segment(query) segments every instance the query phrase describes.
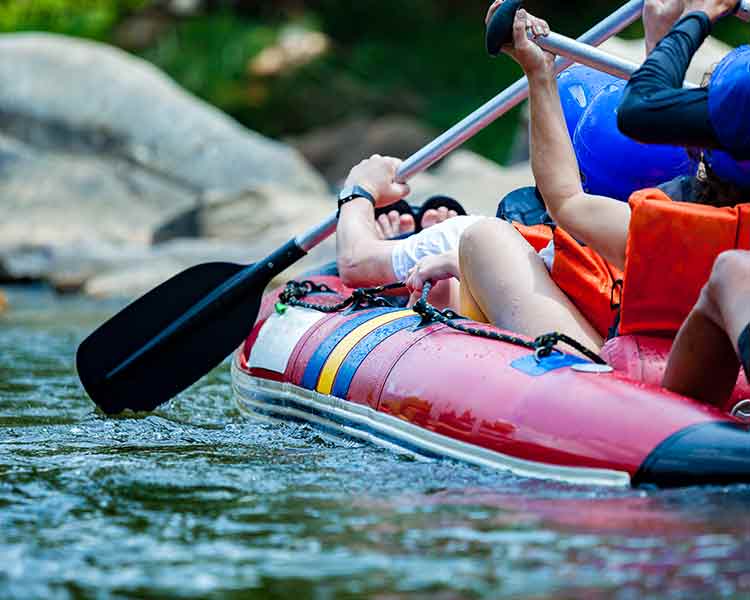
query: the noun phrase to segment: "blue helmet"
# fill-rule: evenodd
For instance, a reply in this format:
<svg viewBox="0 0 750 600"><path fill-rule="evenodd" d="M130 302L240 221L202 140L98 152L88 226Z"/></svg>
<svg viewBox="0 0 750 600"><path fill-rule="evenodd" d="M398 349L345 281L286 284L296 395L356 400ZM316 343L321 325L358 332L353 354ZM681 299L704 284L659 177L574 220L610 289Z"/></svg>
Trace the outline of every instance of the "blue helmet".
<svg viewBox="0 0 750 600"><path fill-rule="evenodd" d="M704 160L718 178L732 183L743 189L750 190L750 160L736 160L729 154L725 152L716 150L706 150L704 153Z"/></svg>
<svg viewBox="0 0 750 600"><path fill-rule="evenodd" d="M559 74L557 78L560 98L571 141L581 117L591 102L605 86L616 83L618 78L584 65L575 64Z"/></svg>
<svg viewBox="0 0 750 600"><path fill-rule="evenodd" d="M627 201L634 191L660 185L680 176L696 174L697 165L688 155L684 148L672 146L643 144L630 139L619 131L617 124L617 113L624 91L625 81L618 81L602 90L585 111L575 131L573 143L582 177L584 190L589 193Z"/></svg>
<svg viewBox="0 0 750 600"><path fill-rule="evenodd" d="M750 150L750 46L740 46L722 60L714 71L709 84L709 112L712 125L722 146L726 151L706 151L705 158L707 163L718 177L750 190L750 159Z"/></svg>

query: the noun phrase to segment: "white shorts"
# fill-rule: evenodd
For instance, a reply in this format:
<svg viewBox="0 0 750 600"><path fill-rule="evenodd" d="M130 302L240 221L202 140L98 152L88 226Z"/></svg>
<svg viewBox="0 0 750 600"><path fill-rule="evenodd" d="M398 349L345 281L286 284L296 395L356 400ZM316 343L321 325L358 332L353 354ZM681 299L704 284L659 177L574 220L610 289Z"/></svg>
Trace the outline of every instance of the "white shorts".
<svg viewBox="0 0 750 600"><path fill-rule="evenodd" d="M394 246L391 257L393 271L398 281L404 281L413 267L426 257L440 255L456 249L465 230L472 225L488 217L476 216L458 216L443 222L402 240ZM551 272L554 258L554 243L551 241L546 248L542 249L539 254L548 270Z"/></svg>

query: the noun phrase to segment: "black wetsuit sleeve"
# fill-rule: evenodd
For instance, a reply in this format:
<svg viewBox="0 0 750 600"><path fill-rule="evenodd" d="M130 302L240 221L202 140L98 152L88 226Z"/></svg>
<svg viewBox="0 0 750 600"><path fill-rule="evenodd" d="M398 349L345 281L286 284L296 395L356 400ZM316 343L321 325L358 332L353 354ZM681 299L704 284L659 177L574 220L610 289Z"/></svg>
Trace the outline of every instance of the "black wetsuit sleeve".
<svg viewBox="0 0 750 600"><path fill-rule="evenodd" d="M711 21L704 12L693 12L680 19L655 48L641 67L633 76L626 87L622 103L618 111L618 126L624 134L643 143L664 144L704 148L717 148L721 146L710 120L707 88L683 89L684 78L692 58L711 31Z"/></svg>

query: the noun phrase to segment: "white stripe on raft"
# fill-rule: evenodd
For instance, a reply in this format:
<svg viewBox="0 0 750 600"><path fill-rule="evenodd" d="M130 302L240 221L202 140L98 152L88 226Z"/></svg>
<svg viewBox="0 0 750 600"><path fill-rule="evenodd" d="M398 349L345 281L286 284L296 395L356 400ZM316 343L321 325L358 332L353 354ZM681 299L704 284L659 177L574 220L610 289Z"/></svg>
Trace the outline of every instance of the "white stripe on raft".
<svg viewBox="0 0 750 600"><path fill-rule="evenodd" d="M298 308L293 310L288 310L281 315L275 312L270 316L259 332L258 338L251 351L248 361L249 368L257 368L283 374L286 370L290 358L296 346L304 334L328 315L310 309Z"/></svg>
<svg viewBox="0 0 750 600"><path fill-rule="evenodd" d="M429 454L457 460L474 465L510 472L518 476L559 481L571 484L628 487L632 484L628 472L603 469L568 467L530 461L506 455L447 437L427 430L392 416L375 411L369 407L301 388L289 383L280 383L253 377L242 371L234 359L232 365L232 384L239 407L245 412L253 413L259 410L281 418L301 419L316 425L393 450L415 454L410 448L415 448ZM281 406L264 400L264 398L291 401L301 407ZM400 440L406 447L397 445Z"/></svg>

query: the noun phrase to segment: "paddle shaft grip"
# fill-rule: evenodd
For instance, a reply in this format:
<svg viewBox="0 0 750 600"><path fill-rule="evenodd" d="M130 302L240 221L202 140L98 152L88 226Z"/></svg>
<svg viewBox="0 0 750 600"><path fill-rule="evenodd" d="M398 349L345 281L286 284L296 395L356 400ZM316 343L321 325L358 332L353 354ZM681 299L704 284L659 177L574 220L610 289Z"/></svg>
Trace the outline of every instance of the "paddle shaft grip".
<svg viewBox="0 0 750 600"><path fill-rule="evenodd" d="M641 66L599 49L550 31L548 35L539 37L533 40L539 47L547 51L622 79L628 80ZM514 5L521 5L521 0L511 0L501 6L497 13L508 4L508 8L500 15L495 27L488 28L488 40L491 32L500 35L501 29L510 27L510 34L512 38L512 26L516 8L511 14ZM692 88L697 86L690 83L685 83L685 87ZM488 41L488 49L495 47Z"/></svg>
<svg viewBox="0 0 750 600"><path fill-rule="evenodd" d="M497 8L490 21L487 27L486 38L486 45L488 53L493 56L497 56L501 53L503 45L512 44L513 40L513 27L517 11L523 7L523 0L507 0Z"/></svg>
<svg viewBox="0 0 750 600"><path fill-rule="evenodd" d="M750 0L743 0L739 3L734 15L744 22L750 22Z"/></svg>
<svg viewBox="0 0 750 600"><path fill-rule="evenodd" d="M486 44L489 55L496 56L500 54L504 45L512 44L513 40L513 26L516 14L519 9L523 7L523 0L506 0L495 12L487 28ZM750 21L750 0L741 0L731 14L746 22Z"/></svg>

